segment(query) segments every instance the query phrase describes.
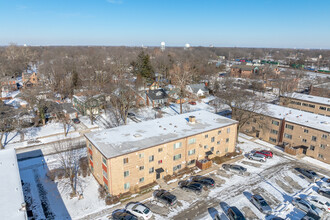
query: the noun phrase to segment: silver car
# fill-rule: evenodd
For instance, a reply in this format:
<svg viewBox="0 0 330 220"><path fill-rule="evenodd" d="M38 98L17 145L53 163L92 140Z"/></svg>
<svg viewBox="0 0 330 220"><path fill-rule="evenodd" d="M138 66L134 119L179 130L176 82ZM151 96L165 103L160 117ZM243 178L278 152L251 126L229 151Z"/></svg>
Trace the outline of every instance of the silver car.
<svg viewBox="0 0 330 220"><path fill-rule="evenodd" d="M296 198L293 199L292 204L299 209L306 213L308 213L309 212L314 214L320 216L322 215L322 211L316 207L312 204L305 200L296 197Z"/></svg>
<svg viewBox="0 0 330 220"><path fill-rule="evenodd" d="M267 160L265 155L257 153L252 154L252 153L248 155L248 159L252 160L256 160L262 162L266 162L266 160Z"/></svg>
<svg viewBox="0 0 330 220"><path fill-rule="evenodd" d="M252 195L251 200L250 198L251 203L255 205L259 210L261 212L265 214L271 214L272 210L270 206L268 204L263 197L257 194L256 195Z"/></svg>
<svg viewBox="0 0 330 220"><path fill-rule="evenodd" d="M223 164L222 167L224 169L227 171L231 171L238 174L243 175L247 170L247 169L239 165L233 165L227 164Z"/></svg>

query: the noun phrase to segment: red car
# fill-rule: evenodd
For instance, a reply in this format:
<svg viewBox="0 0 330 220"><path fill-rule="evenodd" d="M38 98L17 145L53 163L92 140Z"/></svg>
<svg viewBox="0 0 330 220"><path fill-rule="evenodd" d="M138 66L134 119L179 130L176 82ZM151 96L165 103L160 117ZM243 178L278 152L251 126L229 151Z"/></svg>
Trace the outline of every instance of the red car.
<svg viewBox="0 0 330 220"><path fill-rule="evenodd" d="M261 154L266 156L268 158L272 158L273 156L273 152L264 150L260 150L262 151L256 151L255 153Z"/></svg>
<svg viewBox="0 0 330 220"><path fill-rule="evenodd" d="M196 105L196 102L194 101L190 101L189 104L192 105Z"/></svg>

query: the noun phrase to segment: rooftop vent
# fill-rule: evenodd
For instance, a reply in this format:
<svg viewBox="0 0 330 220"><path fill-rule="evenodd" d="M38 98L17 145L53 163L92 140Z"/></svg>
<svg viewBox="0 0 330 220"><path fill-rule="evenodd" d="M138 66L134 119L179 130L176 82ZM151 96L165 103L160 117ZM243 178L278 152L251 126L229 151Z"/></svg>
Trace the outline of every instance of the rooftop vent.
<svg viewBox="0 0 330 220"><path fill-rule="evenodd" d="M142 134L134 134L133 136L137 138L142 136L140 135Z"/></svg>
<svg viewBox="0 0 330 220"><path fill-rule="evenodd" d="M195 116L189 116L189 123L194 124L196 123L196 119Z"/></svg>

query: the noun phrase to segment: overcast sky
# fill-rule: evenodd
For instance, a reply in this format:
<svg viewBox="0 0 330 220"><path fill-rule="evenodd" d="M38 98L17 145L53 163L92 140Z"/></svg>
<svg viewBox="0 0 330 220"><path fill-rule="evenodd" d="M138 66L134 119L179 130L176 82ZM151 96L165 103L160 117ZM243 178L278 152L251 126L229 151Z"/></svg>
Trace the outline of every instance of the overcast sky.
<svg viewBox="0 0 330 220"><path fill-rule="evenodd" d="M11 43L34 45L94 45L159 46L161 41L165 41L167 46L182 46L186 43L197 46L256 47L277 47L330 49L330 0L200 0L0 0L0 45L7 45Z"/></svg>

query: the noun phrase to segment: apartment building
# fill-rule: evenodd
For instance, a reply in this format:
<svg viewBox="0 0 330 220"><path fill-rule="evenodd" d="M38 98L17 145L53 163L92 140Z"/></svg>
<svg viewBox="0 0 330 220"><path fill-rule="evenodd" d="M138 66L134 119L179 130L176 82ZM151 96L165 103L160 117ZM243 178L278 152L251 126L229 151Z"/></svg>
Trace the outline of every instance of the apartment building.
<svg viewBox="0 0 330 220"><path fill-rule="evenodd" d="M151 183L158 179L176 172L186 167L192 167L196 165L196 161L207 157L222 156L229 152L234 152L236 143L237 133L237 121L232 120L206 111L197 111L192 113L177 115L109 129L101 131L85 134L90 168L94 176L100 184L104 186L112 195L117 195L140 187Z"/></svg>
<svg viewBox="0 0 330 220"><path fill-rule="evenodd" d="M265 102L266 110L262 112L258 112L255 117L254 117L241 128L241 132L245 133L252 136L257 137L263 140L276 145L281 145L285 147L302 147L305 149L302 153L317 159L330 164L330 118L328 117L290 108L277 105L267 104ZM242 112L246 110L238 110Z"/></svg>
<svg viewBox="0 0 330 220"><path fill-rule="evenodd" d="M313 113L330 117L330 98L315 96L305 94L295 93L288 93L281 96L280 97L280 105L304 111Z"/></svg>

